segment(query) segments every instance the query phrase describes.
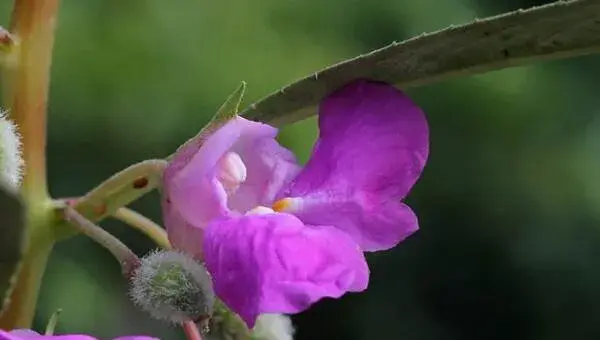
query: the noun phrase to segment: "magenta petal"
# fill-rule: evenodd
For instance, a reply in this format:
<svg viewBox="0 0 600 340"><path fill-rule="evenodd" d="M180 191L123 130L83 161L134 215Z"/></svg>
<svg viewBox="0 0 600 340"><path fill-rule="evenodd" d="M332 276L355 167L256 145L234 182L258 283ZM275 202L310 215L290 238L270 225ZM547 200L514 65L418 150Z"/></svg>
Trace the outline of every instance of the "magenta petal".
<svg viewBox="0 0 600 340"><path fill-rule="evenodd" d="M19 329L8 332L0 330L0 340L97 340L97 338L86 335L79 334L63 335L54 335L50 336L42 335L32 330L28 329ZM137 335L135 336L127 336L115 338L114 340L160 340L157 338L146 336Z"/></svg>
<svg viewBox="0 0 600 340"><path fill-rule="evenodd" d="M249 327L253 327L258 315L262 313L296 313L304 310L320 299L326 297L337 298L349 291L356 292L367 288L369 271L363 254L357 244L345 233L333 227L323 226L318 227L306 226L297 218L291 214L277 213L262 215L251 215L220 219L212 222L206 230L204 246L206 266L213 278L216 293L228 306L242 317Z"/></svg>
<svg viewBox="0 0 600 340"><path fill-rule="evenodd" d="M346 86L332 94L322 102L319 114L320 135L308 164L299 175L281 195L288 197L300 197L302 202L292 213L298 216L307 224L333 225L348 232L365 251L389 249L418 229L417 219L409 208L399 202L409 191L421 174L428 156L428 125L421 109L399 90L392 86L384 83L360 80Z"/></svg>
<svg viewBox="0 0 600 340"><path fill-rule="evenodd" d="M35 339L40 337L42 336L38 333L32 330L28 329L18 329L7 332L0 330L0 340L26 339Z"/></svg>
<svg viewBox="0 0 600 340"><path fill-rule="evenodd" d="M47 336L41 335L34 331L27 329L19 329L17 330L13 330L9 332L4 331L0 329L0 340L97 340L96 338L86 335L81 335L77 334L73 335L63 335Z"/></svg>
<svg viewBox="0 0 600 340"><path fill-rule="evenodd" d="M163 217L171 241L175 247L198 257L200 256L203 230L212 219L229 215L231 209L241 211L265 202L271 203L276 193L296 175L299 169L291 152L280 146L275 140L277 129L267 125L250 121L238 116L218 129L205 140L192 143L179 150L165 171L163 178ZM229 152L235 152L240 156L247 169L247 178L230 198L217 177L218 171L218 162Z"/></svg>

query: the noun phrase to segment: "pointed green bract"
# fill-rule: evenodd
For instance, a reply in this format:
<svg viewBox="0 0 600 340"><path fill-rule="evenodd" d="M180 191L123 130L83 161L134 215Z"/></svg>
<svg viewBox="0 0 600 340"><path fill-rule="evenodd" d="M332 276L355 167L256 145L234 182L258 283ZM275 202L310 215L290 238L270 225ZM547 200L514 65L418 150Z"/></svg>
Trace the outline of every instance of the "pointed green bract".
<svg viewBox="0 0 600 340"><path fill-rule="evenodd" d="M212 118L211 122L223 120L228 120L235 117L239 111L239 107L245 93L246 88L246 84L243 80L238 87L226 100L218 110L214 117Z"/></svg>
<svg viewBox="0 0 600 340"><path fill-rule="evenodd" d="M391 83L403 88L434 83L461 76L487 72L544 60L564 58L600 52L600 0L576 0L572 1L560 1L547 5L526 10L520 10L498 16L482 19L460 26L451 27L435 32L419 36L334 65L296 82L264 98L243 111L242 115L249 119L260 121L277 126L295 122L316 114L316 105L332 91L357 78L367 78Z"/></svg>
<svg viewBox="0 0 600 340"><path fill-rule="evenodd" d="M226 100L217 111L217 112L211 119L209 123L200 130L200 132L180 146L174 153L167 157L168 161L179 151L191 145L200 143L206 137L229 120L237 116L241 102L245 93L246 84L243 80L236 89Z"/></svg>
<svg viewBox="0 0 600 340"><path fill-rule="evenodd" d="M8 304L8 298L15 282L22 256L24 252L25 228L24 207L16 195L10 190L0 185L0 299L1 303L0 308L0 315Z"/></svg>
<svg viewBox="0 0 600 340"><path fill-rule="evenodd" d="M57 309L52 315L50 318L46 327L44 335L49 336L53 335L57 324L58 323L58 319L61 313L62 313L62 309Z"/></svg>

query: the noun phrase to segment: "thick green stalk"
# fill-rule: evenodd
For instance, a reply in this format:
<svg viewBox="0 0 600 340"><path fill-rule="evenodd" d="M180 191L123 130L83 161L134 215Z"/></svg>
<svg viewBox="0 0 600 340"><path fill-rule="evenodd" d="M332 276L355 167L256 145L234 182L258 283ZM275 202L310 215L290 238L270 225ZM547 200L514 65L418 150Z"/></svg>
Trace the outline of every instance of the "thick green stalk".
<svg viewBox="0 0 600 340"><path fill-rule="evenodd" d="M27 235L26 250L8 308L0 317L0 328L8 329L17 328L29 328L33 319L42 277L55 239L52 227L54 216L50 199L47 192L46 173L46 112L54 32L59 0L16 0L12 15L10 31L18 40L19 46L14 52L16 62L5 69L5 83L4 106L9 109L10 115L17 125L22 138L23 146L22 153L25 164L24 175L20 192L27 209Z"/></svg>

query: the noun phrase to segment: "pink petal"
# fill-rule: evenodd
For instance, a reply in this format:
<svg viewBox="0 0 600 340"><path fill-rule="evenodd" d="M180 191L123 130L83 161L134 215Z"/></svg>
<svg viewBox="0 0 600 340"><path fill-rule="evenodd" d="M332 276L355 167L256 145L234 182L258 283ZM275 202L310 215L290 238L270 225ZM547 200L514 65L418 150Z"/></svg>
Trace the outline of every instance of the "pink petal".
<svg viewBox="0 0 600 340"><path fill-rule="evenodd" d="M33 339L38 338L42 335L32 330L28 329L17 329L9 332L6 332L2 330L0 330L0 338L1 340L24 339Z"/></svg>
<svg viewBox="0 0 600 340"><path fill-rule="evenodd" d="M250 121L239 117L231 120L216 131L205 140L193 143L179 150L165 171L163 179L163 195L162 204L164 221L171 241L176 248L183 250L197 257L201 257L201 249L203 230L213 218L231 215L230 209L242 212L263 202L272 202L276 193L295 176L299 169L292 154L274 141L278 130L267 125ZM230 198L218 177L219 162L228 152L235 152L240 156L246 167L247 178Z"/></svg>
<svg viewBox="0 0 600 340"><path fill-rule="evenodd" d="M295 313L305 310L312 304L324 297L337 298L349 291L356 292L367 288L369 271L363 253L347 234L329 226L306 226L294 215L279 213L263 215L251 215L220 219L212 222L206 230L204 246L206 266L213 277L216 294L231 308L243 318L249 327L253 327L258 315L262 313Z"/></svg>
<svg viewBox="0 0 600 340"><path fill-rule="evenodd" d="M346 86L332 94L322 102L319 114L320 135L308 164L300 174L280 196L301 198L296 205L296 209L289 210L308 224L333 225L349 233L365 251L384 250L392 247L418 229L417 219L410 209L398 201L404 198L421 174L428 156L428 126L422 110L400 91L389 84L360 80Z"/></svg>
<svg viewBox="0 0 600 340"><path fill-rule="evenodd" d="M8 332L0 330L0 340L96 340L98 339L87 335L76 334L68 335L58 335L48 336L42 335L32 330L28 329L19 329ZM160 340L157 338L145 336L137 335L135 336L127 336L115 338L114 340Z"/></svg>
<svg viewBox="0 0 600 340"><path fill-rule="evenodd" d="M81 335L77 334L73 335L63 335L47 336L41 335L34 331L27 329L19 329L8 332L0 330L0 340L97 340L96 338L86 335Z"/></svg>

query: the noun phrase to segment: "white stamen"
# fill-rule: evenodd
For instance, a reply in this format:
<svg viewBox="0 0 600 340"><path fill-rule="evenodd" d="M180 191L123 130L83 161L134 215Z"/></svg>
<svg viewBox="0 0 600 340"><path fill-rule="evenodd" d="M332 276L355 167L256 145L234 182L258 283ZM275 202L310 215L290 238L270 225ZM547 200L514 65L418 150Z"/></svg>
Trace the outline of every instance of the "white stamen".
<svg viewBox="0 0 600 340"><path fill-rule="evenodd" d="M264 206L258 206L246 212L246 215L262 215L274 213L276 212L272 209Z"/></svg>
<svg viewBox="0 0 600 340"><path fill-rule="evenodd" d="M217 177L229 195L236 191L240 184L246 180L247 174L246 168L239 154L232 152L228 152L219 160L218 165L219 170Z"/></svg>

